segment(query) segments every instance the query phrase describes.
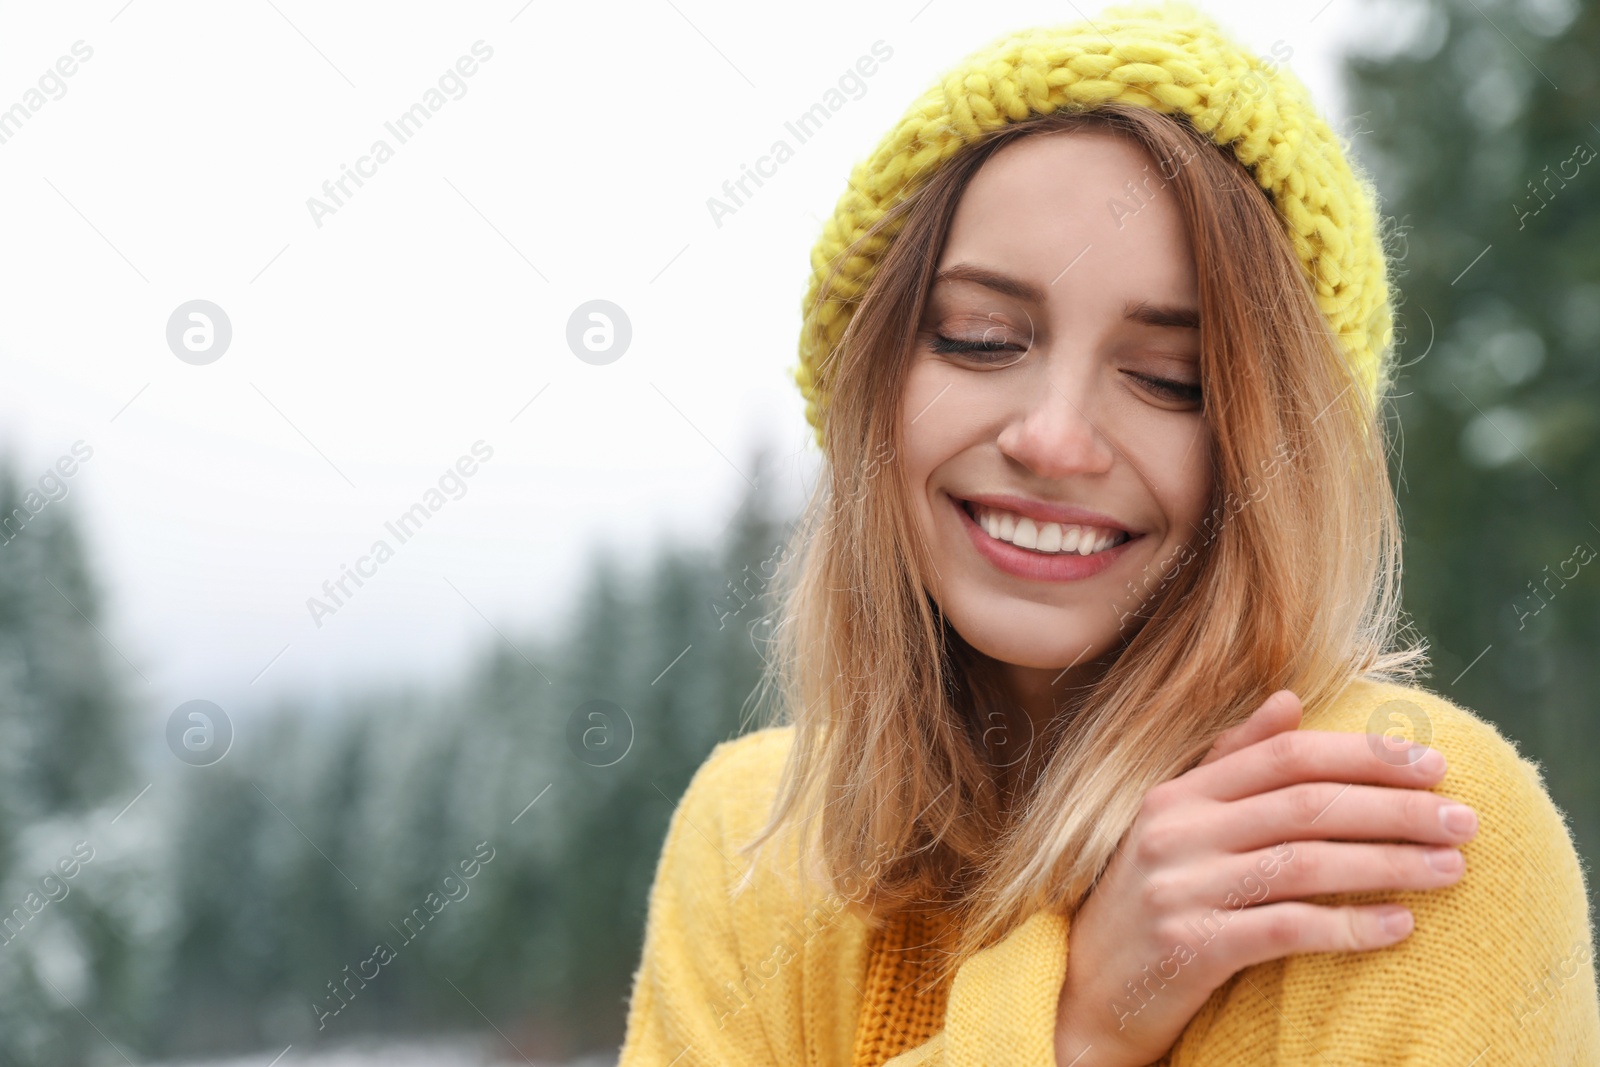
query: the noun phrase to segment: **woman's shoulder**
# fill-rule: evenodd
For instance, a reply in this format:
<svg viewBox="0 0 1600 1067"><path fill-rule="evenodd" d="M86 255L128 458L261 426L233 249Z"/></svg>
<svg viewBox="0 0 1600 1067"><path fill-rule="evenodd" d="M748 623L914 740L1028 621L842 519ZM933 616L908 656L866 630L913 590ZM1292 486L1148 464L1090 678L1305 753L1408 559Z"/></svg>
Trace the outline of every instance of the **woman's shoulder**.
<svg viewBox="0 0 1600 1067"><path fill-rule="evenodd" d="M792 743L794 730L793 725L777 725L754 730L716 744L696 772L690 787L717 794L771 791Z"/></svg>
<svg viewBox="0 0 1600 1067"><path fill-rule="evenodd" d="M1447 775L1435 790L1472 804L1548 807L1554 810L1538 762L1524 755L1491 719L1421 686L1356 676L1336 698L1304 714L1301 728L1372 734L1374 750L1398 760L1405 741L1419 743L1439 750L1447 759Z"/></svg>
<svg viewBox="0 0 1600 1067"><path fill-rule="evenodd" d="M1467 864L1463 880L1442 890L1399 895L1417 914L1419 932L1426 918L1446 917L1461 934L1478 938L1480 948L1504 939L1500 929L1511 914L1520 928L1516 952L1506 948L1499 962L1505 963L1519 952L1561 957L1578 950L1586 954L1592 937L1585 870L1566 814L1551 797L1539 763L1526 755L1491 720L1426 688L1364 679L1352 683L1341 697L1315 715L1307 713L1301 728L1347 730L1402 737L1436 748L1447 758L1446 774L1430 791L1470 806L1478 816L1479 832L1460 847ZM1382 894L1350 895L1344 902L1365 902ZM1587 995L1594 996L1591 966ZM1373 738L1378 751L1385 751L1383 741Z"/></svg>
<svg viewBox="0 0 1600 1067"><path fill-rule="evenodd" d="M1298 954L1245 969L1239 982L1223 986L1186 1035L1174 1065L1219 1062L1235 1047L1256 1047L1260 1033L1273 1033L1272 1062L1400 1063L1430 1065L1451 1063L1568 1064L1600 1062L1600 1021L1584 871L1564 815L1548 794L1539 767L1484 716L1423 687L1358 678L1336 698L1306 710L1301 728L1374 734L1375 751L1386 751L1381 735L1427 744L1445 754L1447 773L1430 791L1471 806L1480 818L1477 835L1460 846L1466 869L1459 881L1438 889L1348 891L1307 896L1305 902L1329 906L1401 903L1415 915L1415 929L1406 939L1380 950Z"/></svg>
<svg viewBox="0 0 1600 1067"><path fill-rule="evenodd" d="M794 730L790 724L761 728L718 743L696 771L684 795L682 805L696 816L715 823L715 836L736 845L753 835L765 820L776 795L783 767L792 743Z"/></svg>
<svg viewBox="0 0 1600 1067"><path fill-rule="evenodd" d="M1425 731L1436 724L1450 733L1463 736L1477 733L1483 729L1499 734L1493 724L1474 710L1464 707L1423 686L1356 675L1337 696L1314 709L1308 709L1304 717L1304 728L1343 729L1356 725L1380 733L1406 723Z"/></svg>

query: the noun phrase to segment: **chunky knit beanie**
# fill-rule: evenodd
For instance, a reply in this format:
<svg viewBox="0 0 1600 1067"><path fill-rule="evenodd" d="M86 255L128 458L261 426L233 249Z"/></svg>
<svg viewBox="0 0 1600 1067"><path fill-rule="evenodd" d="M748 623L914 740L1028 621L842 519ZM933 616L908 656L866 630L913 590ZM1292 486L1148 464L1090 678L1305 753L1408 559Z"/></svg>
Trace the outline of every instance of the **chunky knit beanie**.
<svg viewBox="0 0 1600 1067"><path fill-rule="evenodd" d="M1316 299L1370 402L1376 403L1387 383L1393 324L1388 268L1373 185L1315 109L1303 84L1282 64L1263 60L1240 47L1206 14L1182 1L1114 6L1091 21L1013 32L970 55L916 101L868 159L858 164L811 254L812 272L803 304L799 364L792 371L820 447L830 390L825 368L899 225L862 247L850 248L882 215L917 189L942 164L990 129L1067 107L1082 110L1115 101L1188 116L1194 127L1234 155L1270 195L1278 216L1315 289ZM849 250L842 272L824 289L831 266Z"/></svg>

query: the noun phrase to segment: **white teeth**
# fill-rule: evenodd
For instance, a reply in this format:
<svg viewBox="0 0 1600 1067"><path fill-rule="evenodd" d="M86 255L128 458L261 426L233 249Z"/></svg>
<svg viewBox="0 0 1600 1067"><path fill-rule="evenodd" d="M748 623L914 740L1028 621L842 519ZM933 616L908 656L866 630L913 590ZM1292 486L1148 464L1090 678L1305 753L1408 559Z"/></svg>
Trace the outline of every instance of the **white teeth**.
<svg viewBox="0 0 1600 1067"><path fill-rule="evenodd" d="M973 505L979 525L989 536L1012 543L1020 547L1048 554L1062 554L1073 553L1086 556L1103 551L1120 542L1120 531L1073 524L1041 523L1027 517L979 505Z"/></svg>

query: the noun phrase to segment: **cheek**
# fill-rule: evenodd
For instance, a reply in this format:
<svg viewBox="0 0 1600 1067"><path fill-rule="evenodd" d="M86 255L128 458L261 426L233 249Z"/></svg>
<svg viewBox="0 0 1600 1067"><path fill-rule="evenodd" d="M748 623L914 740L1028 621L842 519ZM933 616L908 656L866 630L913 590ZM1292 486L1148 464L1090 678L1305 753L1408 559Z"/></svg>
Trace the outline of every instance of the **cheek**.
<svg viewBox="0 0 1600 1067"><path fill-rule="evenodd" d="M1200 419L1183 422L1167 421L1160 431L1145 436L1147 459L1143 469L1153 472L1152 484L1160 505L1175 535L1182 537L1192 532L1201 522L1212 493L1210 428Z"/></svg>
<svg viewBox="0 0 1600 1067"><path fill-rule="evenodd" d="M901 424L908 441L913 433L928 433L928 427L939 424L939 408L944 400L948 399L949 377L941 366L930 360L914 358L907 370L901 392Z"/></svg>
<svg viewBox="0 0 1600 1067"><path fill-rule="evenodd" d="M903 444L901 458L908 485L914 494L924 495L928 477L943 459L953 435L950 416L955 411L951 395L954 390L946 375L940 373L941 368L929 361L918 360L909 368L901 394L900 429Z"/></svg>
<svg viewBox="0 0 1600 1067"><path fill-rule="evenodd" d="M992 439L1012 405L1021 380L1014 376L972 373L938 358L924 355L911 361L901 389L900 425L907 449L938 457L935 463L966 448Z"/></svg>

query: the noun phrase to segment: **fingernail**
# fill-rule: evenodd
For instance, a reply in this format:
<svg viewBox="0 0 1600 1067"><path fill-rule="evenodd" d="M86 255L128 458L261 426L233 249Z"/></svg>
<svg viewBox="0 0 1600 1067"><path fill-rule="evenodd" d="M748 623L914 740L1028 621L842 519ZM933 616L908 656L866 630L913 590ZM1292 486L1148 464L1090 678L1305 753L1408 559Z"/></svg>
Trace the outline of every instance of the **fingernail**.
<svg viewBox="0 0 1600 1067"><path fill-rule="evenodd" d="M1477 820L1472 808L1456 803L1443 805L1439 810L1439 817L1444 828L1452 834L1463 835L1471 833L1477 827Z"/></svg>
<svg viewBox="0 0 1600 1067"><path fill-rule="evenodd" d="M1399 937L1409 932L1413 923L1413 917L1407 909L1397 909L1383 916L1380 922L1385 933L1390 936Z"/></svg>
<svg viewBox="0 0 1600 1067"><path fill-rule="evenodd" d="M1430 774L1439 773L1444 767L1444 756L1436 749L1418 745L1412 749L1408 755L1411 761L1421 773Z"/></svg>
<svg viewBox="0 0 1600 1067"><path fill-rule="evenodd" d="M1430 866L1442 873L1454 873L1461 870L1463 863L1463 857L1458 850L1446 847L1427 850L1425 857Z"/></svg>

